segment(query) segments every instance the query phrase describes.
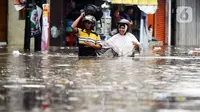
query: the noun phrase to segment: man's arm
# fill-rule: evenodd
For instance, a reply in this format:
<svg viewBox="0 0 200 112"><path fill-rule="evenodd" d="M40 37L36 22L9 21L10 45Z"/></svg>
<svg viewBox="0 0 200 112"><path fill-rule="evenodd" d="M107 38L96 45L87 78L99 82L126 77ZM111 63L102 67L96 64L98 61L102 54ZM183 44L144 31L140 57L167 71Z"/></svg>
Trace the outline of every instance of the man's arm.
<svg viewBox="0 0 200 112"><path fill-rule="evenodd" d="M85 45L86 45L95 49L101 49L102 48L100 35L99 34L96 38L96 43L88 42L86 40Z"/></svg>
<svg viewBox="0 0 200 112"><path fill-rule="evenodd" d="M103 47L101 45L97 43L98 44L95 44L91 42L85 42L85 46L86 45L93 48L97 49L101 49Z"/></svg>
<svg viewBox="0 0 200 112"><path fill-rule="evenodd" d="M83 16L84 14L83 12L73 23L71 26L73 31L76 32L78 32L78 27L77 27L79 22Z"/></svg>

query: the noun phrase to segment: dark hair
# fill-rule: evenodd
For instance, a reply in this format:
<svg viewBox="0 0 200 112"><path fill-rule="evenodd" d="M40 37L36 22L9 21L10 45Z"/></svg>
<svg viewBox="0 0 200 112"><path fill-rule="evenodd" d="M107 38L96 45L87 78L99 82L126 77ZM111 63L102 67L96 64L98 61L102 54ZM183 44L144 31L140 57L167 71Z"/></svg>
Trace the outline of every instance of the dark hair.
<svg viewBox="0 0 200 112"><path fill-rule="evenodd" d="M118 7L116 6L114 7L113 7L111 11L111 15L113 15L116 11L120 11Z"/></svg>
<svg viewBox="0 0 200 112"><path fill-rule="evenodd" d="M125 27L125 24L119 24L118 27L123 27L121 26Z"/></svg>
<svg viewBox="0 0 200 112"><path fill-rule="evenodd" d="M148 27L148 29L149 31L152 26L151 23Z"/></svg>

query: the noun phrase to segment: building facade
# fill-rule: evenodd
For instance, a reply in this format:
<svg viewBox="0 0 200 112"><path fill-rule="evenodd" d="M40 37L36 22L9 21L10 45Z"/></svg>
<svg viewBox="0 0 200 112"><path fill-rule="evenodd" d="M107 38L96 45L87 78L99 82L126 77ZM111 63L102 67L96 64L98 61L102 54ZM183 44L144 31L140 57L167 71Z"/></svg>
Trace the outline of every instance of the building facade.
<svg viewBox="0 0 200 112"><path fill-rule="evenodd" d="M13 4L13 0L0 0L0 2L4 3L5 6L4 6L2 11L6 12L2 18L6 18L7 21L4 23L6 23L4 27L6 29L3 32L6 34L2 36L0 36L0 43L5 44L7 44L13 46L22 46L23 48L24 40L25 23L25 18L19 17L22 16L20 12L16 10ZM34 40L32 42L31 40L32 46ZM48 1L50 4L50 0ZM3 23L2 20L1 22ZM2 34L1 32L0 34Z"/></svg>
<svg viewBox="0 0 200 112"><path fill-rule="evenodd" d="M23 47L24 39L24 34L25 24L25 20L22 19L21 21L19 17L20 14L17 10L16 12L15 6L14 8L13 1L11 0L4 0L2 1L7 1L8 3L8 12L7 16L8 18L8 22L7 26L8 24L7 30L8 34L7 32L7 41L8 45L22 45Z"/></svg>
<svg viewBox="0 0 200 112"><path fill-rule="evenodd" d="M198 0L173 0L172 13L173 14L172 19L172 35L173 42L175 45L182 46L200 46L200 34L199 30L200 26L200 9L199 4L200 6L200 1Z"/></svg>
<svg viewBox="0 0 200 112"><path fill-rule="evenodd" d="M200 1L197 0L171 0L172 1L170 5L172 6L172 18L170 18L171 19L171 25L168 24L169 23L168 12L168 2L169 0L160 0L158 1L158 9L157 12L154 15L150 15L148 17L149 18L149 24L152 24L153 26L153 34L157 40L162 41L165 44L169 43L169 37L172 37L170 38L170 41L172 43L172 45L187 45L187 46L197 46L200 45L200 38L198 33L199 33L198 28L199 28L199 21L200 21L199 17L200 17L199 13L199 8L198 7L200 5ZM0 33L0 46L1 44L8 44L8 45L19 45L23 47L23 44L24 44L24 30L25 30L25 20L22 19L20 19L20 13L19 12L15 10L12 0L2 0L0 1L1 7L2 9L0 10L1 12L0 29L4 29L4 30L0 30L2 32ZM190 8L192 8L192 12L188 12L188 13L191 13L188 18L182 18L183 20L180 20L181 12L176 13L179 10L179 11L185 11L183 10L184 8L188 9L189 6L189 11L191 11L191 9ZM59 39L62 39L64 37L58 38L57 43L56 40L54 39L54 43L51 44L54 46L54 45L60 45L61 44L62 40ZM58 24L58 27L61 27L59 26L61 24L62 21L59 20L54 20L52 19L51 24L54 24L55 23ZM56 12L60 11L60 9L59 10L55 11L55 14L56 14ZM171 29L168 28L170 25ZM52 2L54 2L54 0L51 0ZM94 3L96 2L96 0L94 0ZM187 10L185 14L187 14L187 12L188 10ZM191 16L192 16L192 19L190 20ZM53 4L51 4L51 8ZM184 15L181 16L186 17ZM50 2L50 0L47 1ZM75 0L75 1L78 1L78 0ZM179 8L182 7L182 9ZM59 17L62 18L62 16ZM53 21L54 23L52 23ZM170 30L170 32L168 30Z"/></svg>

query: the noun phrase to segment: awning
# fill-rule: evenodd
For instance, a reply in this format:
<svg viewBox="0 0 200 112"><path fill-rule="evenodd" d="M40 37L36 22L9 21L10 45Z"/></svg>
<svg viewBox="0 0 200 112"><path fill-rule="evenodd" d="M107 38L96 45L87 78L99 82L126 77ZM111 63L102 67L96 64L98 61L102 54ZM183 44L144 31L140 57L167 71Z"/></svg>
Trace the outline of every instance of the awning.
<svg viewBox="0 0 200 112"><path fill-rule="evenodd" d="M138 8L142 11L147 14L154 14L157 10L158 9L157 5L148 6L142 5L138 5Z"/></svg>
<svg viewBox="0 0 200 112"><path fill-rule="evenodd" d="M158 4L157 0L112 0L112 4L119 4L132 5L152 5L150 6L154 5L157 5Z"/></svg>
<svg viewBox="0 0 200 112"><path fill-rule="evenodd" d="M137 5L141 11L145 12L147 14L154 14L156 12L158 3L157 0L112 0L112 4L117 4L132 5Z"/></svg>

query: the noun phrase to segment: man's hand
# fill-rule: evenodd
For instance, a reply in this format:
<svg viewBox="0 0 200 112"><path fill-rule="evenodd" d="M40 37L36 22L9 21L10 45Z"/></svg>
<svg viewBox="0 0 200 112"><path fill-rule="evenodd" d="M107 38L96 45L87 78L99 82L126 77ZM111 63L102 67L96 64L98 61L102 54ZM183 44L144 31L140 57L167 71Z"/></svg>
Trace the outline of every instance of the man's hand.
<svg viewBox="0 0 200 112"><path fill-rule="evenodd" d="M84 17L85 16L85 12L82 12L80 16Z"/></svg>
<svg viewBox="0 0 200 112"><path fill-rule="evenodd" d="M86 41L85 44L86 46L95 48L96 49L100 49L101 47L101 45L99 44L94 44L96 43Z"/></svg>

